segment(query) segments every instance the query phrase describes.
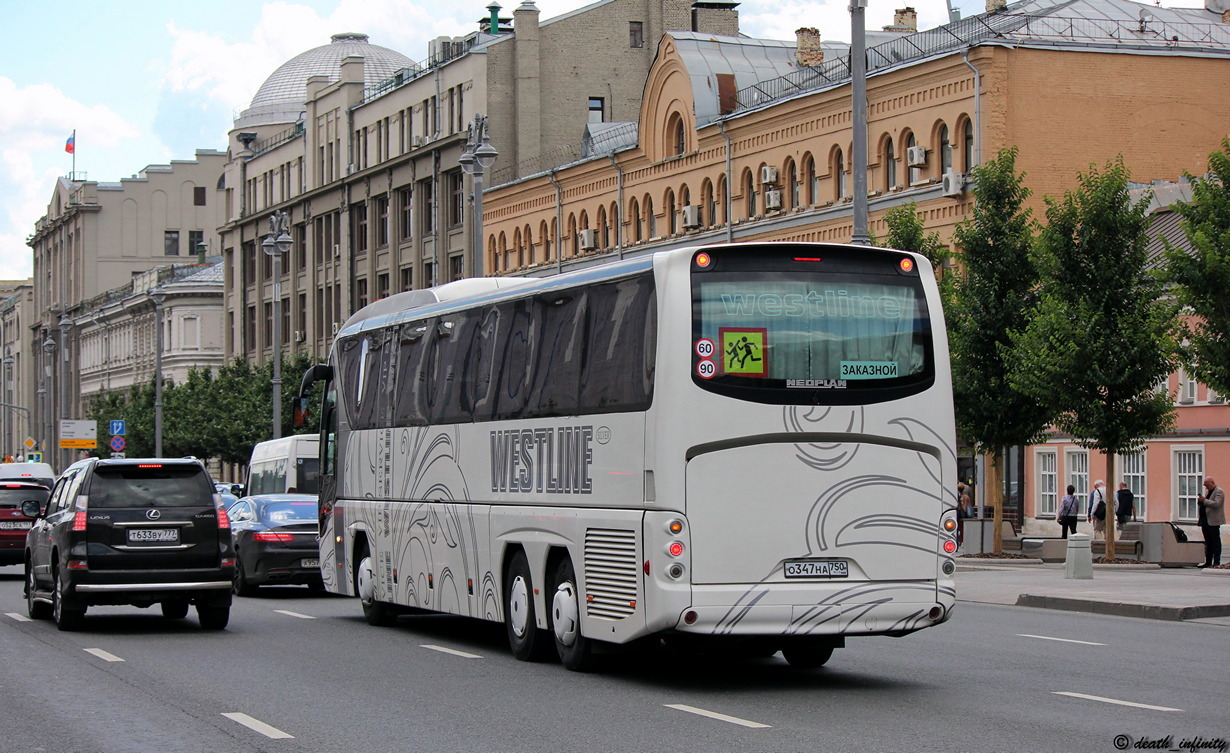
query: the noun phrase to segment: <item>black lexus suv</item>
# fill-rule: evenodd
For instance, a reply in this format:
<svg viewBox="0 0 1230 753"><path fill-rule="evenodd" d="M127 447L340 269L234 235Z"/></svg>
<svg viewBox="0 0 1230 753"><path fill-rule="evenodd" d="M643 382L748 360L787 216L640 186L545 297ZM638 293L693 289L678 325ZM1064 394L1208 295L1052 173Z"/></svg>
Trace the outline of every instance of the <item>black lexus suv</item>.
<svg viewBox="0 0 1230 753"><path fill-rule="evenodd" d="M91 458L72 465L59 476L44 510L36 510L37 502L27 502L26 514L36 519L26 538L25 571L28 612L32 619L53 618L61 631L79 628L90 605L132 605L144 608L157 603L167 618L183 618L194 603L201 627L218 631L228 625L235 560L227 516L206 469L196 459L133 459L111 460Z"/></svg>

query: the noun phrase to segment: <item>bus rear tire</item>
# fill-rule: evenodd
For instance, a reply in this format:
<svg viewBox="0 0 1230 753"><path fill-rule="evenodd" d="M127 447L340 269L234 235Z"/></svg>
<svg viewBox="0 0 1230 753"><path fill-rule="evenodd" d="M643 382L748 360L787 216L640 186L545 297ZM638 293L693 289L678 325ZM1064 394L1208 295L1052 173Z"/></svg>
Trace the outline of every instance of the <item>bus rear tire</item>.
<svg viewBox="0 0 1230 753"><path fill-rule="evenodd" d="M505 579L504 596L505 625L511 652L518 660L536 662L548 659L551 651L550 636L537 627L533 593L533 585L527 560L523 552L518 551L510 561Z"/></svg>
<svg viewBox="0 0 1230 753"><path fill-rule="evenodd" d="M397 615L393 605L374 599L375 585L375 571L369 550L364 546L355 576L356 580L356 592L359 596L364 616L369 625L381 627L391 626L395 624Z"/></svg>
<svg viewBox="0 0 1230 753"><path fill-rule="evenodd" d="M582 635L581 629L579 592L573 566L569 558L565 557L558 563L553 581L551 617L552 629L556 651L563 666L569 670L583 672L593 668L593 648L591 640Z"/></svg>
<svg viewBox="0 0 1230 753"><path fill-rule="evenodd" d="M783 657L793 667L801 669L812 669L824 666L830 659L834 651L834 646L821 643L799 643L786 646L782 648Z"/></svg>

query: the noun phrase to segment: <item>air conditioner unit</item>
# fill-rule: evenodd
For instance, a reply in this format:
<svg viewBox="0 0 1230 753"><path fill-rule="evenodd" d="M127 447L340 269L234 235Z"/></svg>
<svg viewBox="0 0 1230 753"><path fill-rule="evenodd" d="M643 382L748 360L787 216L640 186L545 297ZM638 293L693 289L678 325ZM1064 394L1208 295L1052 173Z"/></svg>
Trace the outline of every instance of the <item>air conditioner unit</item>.
<svg viewBox="0 0 1230 753"><path fill-rule="evenodd" d="M767 190L764 194L765 211L773 211L782 209L782 192L778 190Z"/></svg>
<svg viewBox="0 0 1230 753"><path fill-rule="evenodd" d="M597 231L593 229L581 229L578 233L580 249L588 251L597 249L598 245Z"/></svg>
<svg viewBox="0 0 1230 753"><path fill-rule="evenodd" d="M418 148L423 146L424 142L424 136L413 136L411 140L411 144L413 148Z"/></svg>
<svg viewBox="0 0 1230 753"><path fill-rule="evenodd" d="M965 174L949 170L943 175L942 188L942 195L946 197L954 197L962 195L965 183Z"/></svg>
<svg viewBox="0 0 1230 753"><path fill-rule="evenodd" d="M340 257L341 254L340 249L340 244L333 244L333 253L335 257Z"/></svg>
<svg viewBox="0 0 1230 753"><path fill-rule="evenodd" d="M776 167L770 166L761 166L761 184L776 184L778 181L778 171Z"/></svg>
<svg viewBox="0 0 1230 753"><path fill-rule="evenodd" d="M907 162L909 166L914 167L925 166L926 162L926 151L925 147L917 146L907 147Z"/></svg>
<svg viewBox="0 0 1230 753"><path fill-rule="evenodd" d="M340 326L340 322L333 322L331 329L333 335L336 335L338 331Z"/></svg>
<svg viewBox="0 0 1230 753"><path fill-rule="evenodd" d="M698 205L684 205L681 210L681 224L684 229L696 229L702 227L701 212L701 207Z"/></svg>
<svg viewBox="0 0 1230 753"><path fill-rule="evenodd" d="M297 343L305 342L306 337L305 332L300 330L296 330L293 334L293 341Z"/></svg>

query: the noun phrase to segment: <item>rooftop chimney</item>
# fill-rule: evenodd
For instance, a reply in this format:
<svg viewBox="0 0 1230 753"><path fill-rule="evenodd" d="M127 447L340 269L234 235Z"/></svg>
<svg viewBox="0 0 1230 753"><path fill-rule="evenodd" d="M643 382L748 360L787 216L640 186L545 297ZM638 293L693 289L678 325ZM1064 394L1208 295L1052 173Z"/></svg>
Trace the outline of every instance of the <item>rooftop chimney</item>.
<svg viewBox="0 0 1230 753"><path fill-rule="evenodd" d="M796 30L796 61L802 67L816 67L824 62L824 53L821 46L820 33L815 27L804 27Z"/></svg>
<svg viewBox="0 0 1230 753"><path fill-rule="evenodd" d="M1007 5L1007 0L986 0L986 12L990 13L999 12L1005 10Z"/></svg>
<svg viewBox="0 0 1230 753"><path fill-rule="evenodd" d="M917 14L915 9L911 7L906 7L901 9L896 9L894 17L894 26L912 32L917 32Z"/></svg>

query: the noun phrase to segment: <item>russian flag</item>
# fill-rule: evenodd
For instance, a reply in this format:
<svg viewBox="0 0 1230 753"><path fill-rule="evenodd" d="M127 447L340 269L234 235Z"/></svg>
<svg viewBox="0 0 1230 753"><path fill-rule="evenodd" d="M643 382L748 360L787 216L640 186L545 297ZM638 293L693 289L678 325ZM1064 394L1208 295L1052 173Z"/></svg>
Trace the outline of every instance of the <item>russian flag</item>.
<svg viewBox="0 0 1230 753"><path fill-rule="evenodd" d="M72 135L67 139L65 146L65 152L71 154L75 154L75 130Z"/></svg>

